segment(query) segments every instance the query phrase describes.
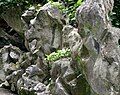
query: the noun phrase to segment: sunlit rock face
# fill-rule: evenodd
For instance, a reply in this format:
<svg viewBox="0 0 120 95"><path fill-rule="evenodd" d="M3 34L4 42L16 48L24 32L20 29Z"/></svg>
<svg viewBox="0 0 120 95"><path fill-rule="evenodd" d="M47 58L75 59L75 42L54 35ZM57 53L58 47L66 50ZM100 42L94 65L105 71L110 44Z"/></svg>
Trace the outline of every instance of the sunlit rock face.
<svg viewBox="0 0 120 95"><path fill-rule="evenodd" d="M87 80L92 88L97 94L102 95L119 95L120 87L120 53L119 42L118 44L120 37L120 29L116 29L118 28L111 27L110 22L108 17L108 13L111 12L113 5L113 0L86 0L77 10L77 18L76 18L78 22L78 31L82 39L80 46L82 47L78 47L79 51L79 54L78 54L81 60L79 63L85 68L83 68L83 72L85 75ZM72 56L75 58L76 54ZM73 53L74 54L74 50Z"/></svg>

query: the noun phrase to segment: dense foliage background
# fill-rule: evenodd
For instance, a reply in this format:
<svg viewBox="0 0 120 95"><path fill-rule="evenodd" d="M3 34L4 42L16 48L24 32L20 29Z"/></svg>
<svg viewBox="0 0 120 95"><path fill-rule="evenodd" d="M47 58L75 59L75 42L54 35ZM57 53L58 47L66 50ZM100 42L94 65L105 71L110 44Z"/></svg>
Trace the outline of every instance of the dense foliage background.
<svg viewBox="0 0 120 95"><path fill-rule="evenodd" d="M120 0L114 0L114 5L113 12L111 17L113 26L118 27L120 28Z"/></svg>
<svg viewBox="0 0 120 95"><path fill-rule="evenodd" d="M31 5L39 4L43 5L48 2L59 2L63 4L64 5L64 9L63 11L68 15L70 24L74 26L75 26L76 22L75 24L75 12L77 7L81 5L81 3L85 0L0 0L0 14L6 10L6 9L11 7L18 6L22 8L23 10L30 6ZM113 11L110 16L111 18L111 19L113 26L118 27L120 28L120 0L114 0L114 6Z"/></svg>

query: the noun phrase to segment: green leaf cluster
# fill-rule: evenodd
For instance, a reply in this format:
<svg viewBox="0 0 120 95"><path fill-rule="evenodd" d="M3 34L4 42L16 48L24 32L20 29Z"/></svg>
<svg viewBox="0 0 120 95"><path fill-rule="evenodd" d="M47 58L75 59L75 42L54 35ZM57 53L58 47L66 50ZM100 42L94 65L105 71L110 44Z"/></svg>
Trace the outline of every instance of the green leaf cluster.
<svg viewBox="0 0 120 95"><path fill-rule="evenodd" d="M61 50L57 50L57 52L54 52L49 55L46 55L45 61L46 60L50 62L55 61L61 58L68 57L72 56L71 55L71 53L70 49L63 49Z"/></svg>
<svg viewBox="0 0 120 95"><path fill-rule="evenodd" d="M68 16L70 21L70 25L71 23L72 25L75 20L75 17L76 9L82 4L83 0L74 0L76 1L72 0L66 0L67 4L66 2L66 7L64 11L64 13L65 11Z"/></svg>
<svg viewBox="0 0 120 95"><path fill-rule="evenodd" d="M69 19L69 23L72 25L74 25L75 21L75 17L76 9L81 5L84 0L63 0L65 1L61 0L47 0L48 2L57 7L61 10L63 14L67 15ZM55 1L55 2L54 3L54 1Z"/></svg>
<svg viewBox="0 0 120 95"><path fill-rule="evenodd" d="M0 0L0 14L6 10L13 7L21 7L21 9L25 9L25 8L29 7L30 3L31 5L31 0Z"/></svg>

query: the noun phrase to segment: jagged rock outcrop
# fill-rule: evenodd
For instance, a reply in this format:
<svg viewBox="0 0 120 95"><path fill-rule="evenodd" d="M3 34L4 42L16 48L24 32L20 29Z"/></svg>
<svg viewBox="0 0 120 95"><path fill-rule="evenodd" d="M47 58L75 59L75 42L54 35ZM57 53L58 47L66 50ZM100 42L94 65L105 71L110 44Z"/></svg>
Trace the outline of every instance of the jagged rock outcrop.
<svg viewBox="0 0 120 95"><path fill-rule="evenodd" d="M48 3L49 4L47 4L42 7L41 7L36 16L34 19L30 19L30 25L28 22L25 18L27 18L24 16L23 20L27 23L29 28L25 33L25 44L28 50L32 52L32 54L35 50L39 50L42 49L42 52L46 53L44 54L49 54L53 51L55 50L53 49L57 49L62 47L62 30L63 24L62 26L61 16L62 16L59 10L55 7L54 7ZM26 15L27 16L27 12Z"/></svg>
<svg viewBox="0 0 120 95"><path fill-rule="evenodd" d="M16 89L16 83L17 81L21 76L23 72L23 71L19 69L20 68L18 63L17 65L17 62L21 56L22 54L21 50L18 48L11 45L7 46L3 46L5 47L0 50L0 55L1 53L0 57L1 63L0 61L1 67L1 71L2 75L0 75L5 77L1 77L4 79L1 79L3 83L2 82L1 86L5 85L6 86L12 86L10 87L12 91L15 91ZM6 80L7 82L10 84L6 84Z"/></svg>
<svg viewBox="0 0 120 95"><path fill-rule="evenodd" d="M50 95L50 92L48 88L49 88L48 81L50 77L48 65L45 61L44 63L44 58L45 54L49 54L59 48L59 50L62 46L62 30L63 24L62 26L61 16L62 16L58 8L51 6L53 5L47 4L45 6L41 7L37 14L36 11L37 10L33 7L32 7L22 15L22 20L25 26L25 27L22 26L23 31L27 31L25 33L25 45L29 52L25 53L23 52L19 49L11 45L3 47L0 52L1 56L0 54L1 72L1 87L8 86L10 87L12 91L18 91L19 94L29 94L46 95ZM7 22L13 29L17 29L17 31L20 30L15 27L17 26L11 26L15 24L11 22L13 21L8 21L8 18L4 18ZM2 36L8 36L8 34L3 31L4 32Z"/></svg>
<svg viewBox="0 0 120 95"><path fill-rule="evenodd" d="M79 69L79 65L74 62L71 58L62 58L62 59L55 61L52 65L51 74L51 78L53 82L52 85L54 85L53 90L50 91L53 91L52 95L55 95L53 94L58 95L88 95L86 94L90 93L89 88L89 86L81 73Z"/></svg>
<svg viewBox="0 0 120 95"><path fill-rule="evenodd" d="M108 18L108 13L112 10L113 4L113 0L86 0L83 5L80 6L77 10L77 11L78 31L82 38L82 40L80 46L82 47L77 47L79 50L78 55L73 55L74 58L78 56L81 60L79 63L81 64L83 72L85 75L88 82L92 88L97 94L102 95L119 95L120 87L119 85L120 81L120 52L119 43L120 34L119 36L120 29L118 29L111 27L110 22ZM78 45L77 42L76 45Z"/></svg>
<svg viewBox="0 0 120 95"><path fill-rule="evenodd" d="M113 0L86 0L77 10L76 17L78 24L78 28L74 28L73 26L63 24L62 14L57 7L49 3L42 6L39 10L34 7L29 8L21 17L21 20L19 19L17 20L19 24L16 28L15 22L10 21L10 23L8 18L4 18L10 27L11 26L14 30L19 31L25 31L24 37L25 43L25 47L27 48L27 52L21 50L17 47L10 45L4 46L5 44L2 45L3 48L0 49L0 87L6 87L13 91L17 92L20 95L29 95L27 94L34 95L120 95L120 47L119 49L120 41L120 29L112 27L108 16L109 12L111 12L113 5ZM6 31L7 30L0 29L0 36L7 39L12 37L12 34L10 37ZM70 56L64 56L64 52L55 53L56 50L60 49L64 50L70 48ZM52 57L57 56L57 60L49 60L47 58L52 51L55 55ZM23 26L19 27L21 25L21 21Z"/></svg>

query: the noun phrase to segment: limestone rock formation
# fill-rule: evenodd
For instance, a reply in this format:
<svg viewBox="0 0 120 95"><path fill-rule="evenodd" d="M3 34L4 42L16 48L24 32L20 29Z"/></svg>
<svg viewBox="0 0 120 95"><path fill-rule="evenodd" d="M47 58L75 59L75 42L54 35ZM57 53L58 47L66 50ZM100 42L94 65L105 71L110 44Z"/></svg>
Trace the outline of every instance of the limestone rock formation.
<svg viewBox="0 0 120 95"><path fill-rule="evenodd" d="M30 23L28 27L30 28L25 32L25 34L26 44L25 44L28 49L29 50L33 53L35 50L39 50L42 49L42 52L46 53L44 54L49 54L55 49L61 48L62 44L62 27L63 27L62 23L60 19L61 18L61 14L59 10L55 7L54 7L48 3L49 4L47 4L42 7L41 7L36 16L34 19L30 19ZM24 16L23 21L25 17L26 16ZM28 24L27 21L26 23Z"/></svg>
<svg viewBox="0 0 120 95"><path fill-rule="evenodd" d="M1 63L1 71L2 75L0 76L5 76L3 77L5 78L1 80L4 82L7 82L5 81L9 82L10 87L11 85L11 90L14 91L15 91L16 87L15 88L17 80L19 79L21 74L22 74L22 70L19 70L20 66L19 68L19 64L17 64L17 62L21 56L22 53L19 48L15 47L11 45L8 46L3 46L5 47L1 49L0 53L1 55L0 56L1 60L0 65ZM9 86L7 85L3 83L0 85L2 86L4 85ZM2 78L4 78L2 77L0 77Z"/></svg>
<svg viewBox="0 0 120 95"><path fill-rule="evenodd" d="M119 36L120 29L118 29L111 27L110 22L108 18L108 13L112 10L113 4L113 0L86 0L84 4L78 8L77 12L78 30L78 31L82 38L82 41L80 45L82 45L83 46L79 48L79 54L78 54L81 60L80 62L81 66L84 66L82 68L88 82L92 88L97 94L102 95L119 95L120 87L120 50L118 40L119 42L120 34Z"/></svg>
<svg viewBox="0 0 120 95"><path fill-rule="evenodd" d="M76 18L78 24L78 28L74 28L73 26L69 25L64 25L62 21L62 15L59 9L55 6L49 3L46 4L39 9L39 10L34 7L29 8L22 16L21 14L21 18L17 19L16 22L11 22L17 18L8 19L8 15L4 14L5 15L4 19L13 30L19 31L25 31L24 36L25 46L27 49L27 51L20 49L17 47L10 44L11 43L5 44L1 43L0 56L0 87L4 87L9 89L14 92L16 92L20 95L81 95L120 95L120 46L119 48L120 42L120 29L111 26L111 24L108 15L112 10L113 4L113 0L85 0L85 2L77 9ZM4 29L0 28L0 38L4 38L3 40L13 37L8 35L9 34ZM58 49L66 50L66 47L70 51L70 56L64 56L61 51L59 54L56 53ZM57 56L57 60L48 60L49 54L55 54L53 58ZM19 37L15 37L14 42L17 38ZM9 95L13 94L9 92ZM20 41L20 38L17 40ZM4 95L8 95L7 93ZM18 14L14 15L17 16Z"/></svg>
<svg viewBox="0 0 120 95"><path fill-rule="evenodd" d="M85 95L89 93L89 86L84 78L81 73L79 69L79 65L77 64L73 61L72 60L71 58L65 58L58 60L53 63L51 71L51 79L53 80L53 84L51 84L56 86L52 88L54 89L53 95L55 94L56 95ZM82 86L83 84L84 86L84 87Z"/></svg>
<svg viewBox="0 0 120 95"><path fill-rule="evenodd" d="M29 94L46 95L50 95L50 92L48 88L49 88L48 81L50 77L48 65L45 61L44 63L44 58L45 54L49 54L59 48L59 50L62 46L62 28L63 26L61 20L61 14L58 8L51 6L53 5L47 4L46 5L40 8L40 9L37 14L36 11L33 7L29 9L22 15L22 20L25 26L25 27L22 26L23 31L27 31L25 33L25 45L29 52L23 52L19 49L11 45L5 46L1 49L0 54L1 74L0 72L1 78L0 76L1 87L11 87L9 88L13 91L18 91L18 92L20 95L25 94ZM5 18L4 18L9 25L14 29L16 29L16 31L19 31L20 30L15 27L13 22L7 19L9 18L5 16ZM7 33L3 32L1 36L8 36Z"/></svg>
<svg viewBox="0 0 120 95"><path fill-rule="evenodd" d="M14 24L18 26L15 22L16 21L17 23L18 18L17 20L13 20L12 22L12 19L8 17L13 17L13 16L9 16L10 14L9 13L7 14L8 18L7 16L6 18L11 21L8 22L13 24L13 27L8 24L7 21L2 18L1 17L0 15L0 48L4 47L6 45L12 44L13 45L20 48L21 50L26 51L26 48L24 44L24 39L23 35L24 35L23 31L19 31L14 29L14 27L17 27L15 26L14 25ZM13 13L13 15L16 13L14 12L11 13L12 14ZM15 19L17 18L12 18ZM23 28L22 26L21 28ZM20 20L20 17L19 18Z"/></svg>

